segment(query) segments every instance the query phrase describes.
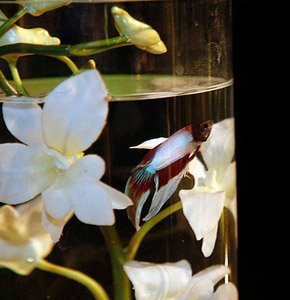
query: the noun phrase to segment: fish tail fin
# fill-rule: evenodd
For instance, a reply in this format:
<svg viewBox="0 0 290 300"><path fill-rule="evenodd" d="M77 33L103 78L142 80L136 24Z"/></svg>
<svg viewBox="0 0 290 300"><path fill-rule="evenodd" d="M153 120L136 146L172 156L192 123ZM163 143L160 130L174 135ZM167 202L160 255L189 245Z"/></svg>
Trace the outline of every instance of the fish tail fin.
<svg viewBox="0 0 290 300"><path fill-rule="evenodd" d="M148 198L152 191L155 187L154 182L154 178L156 174L155 170L149 166L143 167L145 166L138 166L132 170L132 173L128 180L126 184L125 193L132 201L133 205L128 207L127 210L128 217L131 221L138 231L140 227L140 220L143 207Z"/></svg>

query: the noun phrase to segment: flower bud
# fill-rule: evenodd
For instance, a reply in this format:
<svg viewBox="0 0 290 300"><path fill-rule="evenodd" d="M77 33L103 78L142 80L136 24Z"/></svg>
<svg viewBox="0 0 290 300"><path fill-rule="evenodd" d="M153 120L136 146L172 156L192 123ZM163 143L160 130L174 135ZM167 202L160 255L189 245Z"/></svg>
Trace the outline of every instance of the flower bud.
<svg viewBox="0 0 290 300"><path fill-rule="evenodd" d="M60 7L68 5L71 3L71 0L61 0L63 1L57 0L36 0L32 1L19 1L19 4L25 7L30 14L34 16L38 16L48 11L53 10Z"/></svg>
<svg viewBox="0 0 290 300"><path fill-rule="evenodd" d="M0 46L19 43L25 43L41 45L57 45L61 44L59 39L55 37L51 37L48 32L44 29L42 28L38 28L26 29L16 25L15 25L5 33L0 39ZM0 24L1 26L1 22L0 20Z"/></svg>
<svg viewBox="0 0 290 300"><path fill-rule="evenodd" d="M167 49L156 30L155 30L150 26L135 19L131 16L124 10L115 6L113 6L111 11L114 18L116 28L121 36L127 37L130 42L136 46L136 47L154 54L161 54L166 53Z"/></svg>

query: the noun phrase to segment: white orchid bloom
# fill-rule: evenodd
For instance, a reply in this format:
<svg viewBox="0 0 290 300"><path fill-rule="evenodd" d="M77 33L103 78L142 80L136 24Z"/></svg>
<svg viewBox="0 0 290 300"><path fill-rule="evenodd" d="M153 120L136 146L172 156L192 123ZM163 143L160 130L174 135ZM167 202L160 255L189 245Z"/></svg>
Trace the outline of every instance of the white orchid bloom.
<svg viewBox="0 0 290 300"><path fill-rule="evenodd" d="M69 5L71 2L71 0L32 0L34 1L28 0L23 0L19 1L15 1L17 2L21 5L25 7L30 14L34 16L39 16L44 13L48 11L56 9L63 6Z"/></svg>
<svg viewBox="0 0 290 300"><path fill-rule="evenodd" d="M196 157L189 165L189 172L194 176L196 183L192 190L181 190L179 193L182 203L183 211L191 226L196 236L197 240L203 239L202 252L206 257L210 256L214 248L218 229L218 223L222 213L224 206L228 207L236 219L236 165L233 161L235 148L234 125L234 118L229 118L213 125L211 135L201 148L201 153L207 168Z"/></svg>
<svg viewBox="0 0 290 300"><path fill-rule="evenodd" d="M124 269L134 287L136 300L226 300L238 300L238 293L234 283L227 283L220 285L215 292L213 287L230 273L230 269L222 265L216 265L201 271L192 276L192 272L190 264L186 260L182 260L175 263L154 264L145 262L131 261L124 264Z"/></svg>
<svg viewBox="0 0 290 300"><path fill-rule="evenodd" d="M89 148L94 141L98 138L106 122L108 107L106 89L97 70L88 70L64 81L45 97L43 109L35 104L17 104L7 103L3 104L3 114L5 123L10 132L24 144L16 143L0 144L0 202L11 204L17 204L25 202L40 194L44 203L45 212L43 216L48 223L51 218L62 220L66 218L73 212L84 223L96 225L112 225L115 221L113 209L123 209L132 204L131 200L122 193L99 181L105 172L105 164L101 157L94 155L83 156L83 151Z"/></svg>
<svg viewBox="0 0 290 300"><path fill-rule="evenodd" d="M51 239L49 234L41 222L41 212L43 204L39 197L38 198L27 203L14 207L7 205L0 207L0 266L8 268L17 273L23 275L28 275L33 271L39 261L50 253L54 244Z"/></svg>
<svg viewBox="0 0 290 300"><path fill-rule="evenodd" d="M166 53L167 49L156 30L155 30L150 26L135 19L124 10L114 5L111 10L115 23L116 28L121 36L125 36L130 42L136 46L136 47L154 54L161 54Z"/></svg>

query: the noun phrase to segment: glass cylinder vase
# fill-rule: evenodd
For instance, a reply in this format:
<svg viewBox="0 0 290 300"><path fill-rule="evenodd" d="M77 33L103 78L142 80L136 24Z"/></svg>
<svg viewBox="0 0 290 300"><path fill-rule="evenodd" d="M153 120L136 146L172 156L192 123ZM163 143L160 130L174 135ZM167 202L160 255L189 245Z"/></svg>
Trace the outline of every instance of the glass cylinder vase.
<svg viewBox="0 0 290 300"><path fill-rule="evenodd" d="M108 1L96 0L12 1L0 0L0 128L0 279L0 299L114 299L118 300L201 299L206 296L215 299L238 299L237 282L237 217L235 143L231 39L231 0L146 0Z"/></svg>

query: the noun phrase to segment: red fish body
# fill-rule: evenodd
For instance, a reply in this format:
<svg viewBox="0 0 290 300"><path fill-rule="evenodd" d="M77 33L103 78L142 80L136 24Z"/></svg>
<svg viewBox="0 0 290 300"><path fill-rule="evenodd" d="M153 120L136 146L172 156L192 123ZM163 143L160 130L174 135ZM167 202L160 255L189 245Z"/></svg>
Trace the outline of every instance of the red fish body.
<svg viewBox="0 0 290 300"><path fill-rule="evenodd" d="M153 193L150 209L146 217L143 218L143 221L147 221L157 214L165 203L175 191L180 181L184 175L188 164L195 156L203 142L207 140L212 128L212 121L207 121L198 125L190 125L183 128L176 132L163 142L148 152L140 163L131 171L131 175L127 182L125 192L132 200L134 204L128 208L128 215L138 231L139 228L140 218L144 204L151 194Z"/></svg>

